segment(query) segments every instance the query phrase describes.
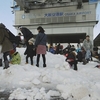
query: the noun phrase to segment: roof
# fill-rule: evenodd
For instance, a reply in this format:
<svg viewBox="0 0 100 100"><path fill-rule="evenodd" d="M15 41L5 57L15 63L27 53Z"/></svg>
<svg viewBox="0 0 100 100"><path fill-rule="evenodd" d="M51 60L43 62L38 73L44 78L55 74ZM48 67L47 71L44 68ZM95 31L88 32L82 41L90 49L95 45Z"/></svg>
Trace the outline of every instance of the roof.
<svg viewBox="0 0 100 100"><path fill-rule="evenodd" d="M75 1L77 6L77 2L83 3L81 2L85 3L83 2L89 2L89 0L14 0L16 3L17 1L17 4L22 8L23 8L27 9L25 8L30 9L37 8L38 7L39 8L44 7L48 7L52 6L50 7L55 6L62 6L60 5L65 6L70 6L75 4ZM74 2L74 3L73 4L73 2Z"/></svg>

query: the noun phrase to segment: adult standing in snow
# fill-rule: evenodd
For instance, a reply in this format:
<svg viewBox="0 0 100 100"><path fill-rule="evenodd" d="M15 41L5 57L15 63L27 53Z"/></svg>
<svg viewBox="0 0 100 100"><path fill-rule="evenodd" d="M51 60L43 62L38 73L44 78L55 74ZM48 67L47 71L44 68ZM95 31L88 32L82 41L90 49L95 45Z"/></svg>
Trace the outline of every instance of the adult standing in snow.
<svg viewBox="0 0 100 100"><path fill-rule="evenodd" d="M35 44L37 56L37 62L36 66L39 67L40 54L42 54L43 62L43 67L46 67L46 57L45 56L46 52L46 48L47 36L46 37L45 30L40 26L37 28L38 34L36 37Z"/></svg>
<svg viewBox="0 0 100 100"><path fill-rule="evenodd" d="M4 69L8 68L9 66L9 62L7 58L7 55L9 55L9 51L13 49L13 44L10 42L9 37L8 30L5 26L4 24L0 23L0 45L2 45L1 53L3 53L4 62L5 66Z"/></svg>
<svg viewBox="0 0 100 100"><path fill-rule="evenodd" d="M83 42L83 47L86 53L85 56L86 61L88 62L89 61L91 57L92 47L92 43L90 39L89 35L87 35L85 40Z"/></svg>
<svg viewBox="0 0 100 100"><path fill-rule="evenodd" d="M28 43L28 40L34 37L33 36L33 35L31 31L27 28L20 26L18 27L22 33L23 34L26 45L27 47Z"/></svg>

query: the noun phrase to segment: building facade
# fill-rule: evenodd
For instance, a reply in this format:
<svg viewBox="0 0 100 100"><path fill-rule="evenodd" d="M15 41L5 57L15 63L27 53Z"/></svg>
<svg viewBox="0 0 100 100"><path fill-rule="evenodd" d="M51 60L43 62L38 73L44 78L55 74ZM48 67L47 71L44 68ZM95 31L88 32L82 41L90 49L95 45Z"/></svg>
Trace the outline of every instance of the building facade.
<svg viewBox="0 0 100 100"><path fill-rule="evenodd" d="M48 41L50 44L55 43L77 43L83 40L85 40L84 39L86 35L90 35L90 39L93 40L93 29L95 25L96 25L98 21L96 19L96 10L97 2L95 3L91 3L87 0L39 0L42 2L36 2L36 0L33 0L31 3L31 0L26 0L28 1L27 4L25 0L14 0L16 1L18 6L16 7L20 7L19 10L14 10L15 14L15 24L16 30L19 25L26 27L30 29L34 35L37 35L37 30L36 30L38 26L42 26L44 28L48 38ZM47 1L51 1L52 2L47 2Z"/></svg>

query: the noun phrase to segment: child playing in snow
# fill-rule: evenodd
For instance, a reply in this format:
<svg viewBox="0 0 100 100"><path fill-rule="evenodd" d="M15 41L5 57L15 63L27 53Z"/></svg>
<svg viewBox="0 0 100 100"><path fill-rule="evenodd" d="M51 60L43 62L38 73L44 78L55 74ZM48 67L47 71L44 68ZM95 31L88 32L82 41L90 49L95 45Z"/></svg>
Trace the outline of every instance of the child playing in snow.
<svg viewBox="0 0 100 100"><path fill-rule="evenodd" d="M10 52L11 58L10 63L13 64L20 64L21 62L21 57L18 51L17 53L15 50L11 50Z"/></svg>
<svg viewBox="0 0 100 100"><path fill-rule="evenodd" d="M26 49L24 55L26 55L26 65L28 63L28 59L29 57L31 61L31 65L33 65L33 56L37 55L36 54L34 47L34 45L33 45L35 40L33 39L35 38L31 38L28 42L28 44Z"/></svg>
<svg viewBox="0 0 100 100"><path fill-rule="evenodd" d="M76 53L73 51L76 51L72 48L71 48L66 55L66 61L70 64L71 68L73 64L74 66L74 70L78 70L77 67L77 66Z"/></svg>

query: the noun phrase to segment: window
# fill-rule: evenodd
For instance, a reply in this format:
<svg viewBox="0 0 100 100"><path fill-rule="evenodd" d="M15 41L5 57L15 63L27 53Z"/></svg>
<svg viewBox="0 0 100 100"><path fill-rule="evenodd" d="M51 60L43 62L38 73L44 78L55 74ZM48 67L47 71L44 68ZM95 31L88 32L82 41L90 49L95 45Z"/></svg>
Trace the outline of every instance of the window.
<svg viewBox="0 0 100 100"><path fill-rule="evenodd" d="M82 20L86 20L86 15L82 15Z"/></svg>

